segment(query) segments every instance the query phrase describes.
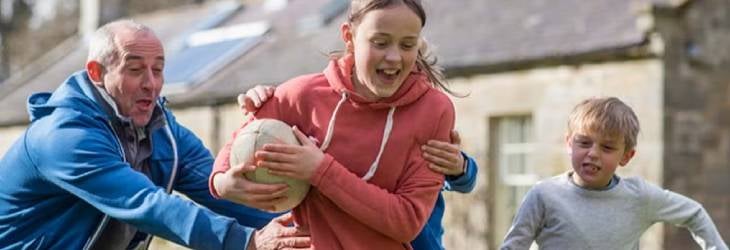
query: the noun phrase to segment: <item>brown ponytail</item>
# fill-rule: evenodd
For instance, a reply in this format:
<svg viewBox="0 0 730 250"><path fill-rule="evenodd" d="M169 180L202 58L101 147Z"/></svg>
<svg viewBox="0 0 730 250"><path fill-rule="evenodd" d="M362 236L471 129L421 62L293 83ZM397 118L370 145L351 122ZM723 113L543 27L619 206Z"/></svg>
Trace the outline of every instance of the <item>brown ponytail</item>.
<svg viewBox="0 0 730 250"><path fill-rule="evenodd" d="M431 52L429 48L429 43L425 39L421 39L421 45L418 52L416 63L418 68L424 72L427 76L433 87L438 88L451 95L457 97L464 97L469 96L464 94L459 94L448 88L448 83L445 79L443 72L443 68L437 64L438 59Z"/></svg>

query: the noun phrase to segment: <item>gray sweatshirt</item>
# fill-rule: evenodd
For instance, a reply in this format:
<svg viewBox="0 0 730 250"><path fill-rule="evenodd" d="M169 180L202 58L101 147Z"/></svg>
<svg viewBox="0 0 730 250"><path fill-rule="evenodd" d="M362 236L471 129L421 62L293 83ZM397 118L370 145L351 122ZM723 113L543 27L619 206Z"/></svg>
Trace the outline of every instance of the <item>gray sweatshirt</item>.
<svg viewBox="0 0 730 250"><path fill-rule="evenodd" d="M570 179L571 171L540 182L529 191L526 196L500 249L505 250L528 249L534 240L541 249L578 250L638 249L640 236L654 223L664 222L687 228L692 234L696 242L704 249L724 250L728 249L708 214L698 202L676 193L662 189L639 178L616 178L619 182L605 190L591 190L582 188L574 184Z"/></svg>

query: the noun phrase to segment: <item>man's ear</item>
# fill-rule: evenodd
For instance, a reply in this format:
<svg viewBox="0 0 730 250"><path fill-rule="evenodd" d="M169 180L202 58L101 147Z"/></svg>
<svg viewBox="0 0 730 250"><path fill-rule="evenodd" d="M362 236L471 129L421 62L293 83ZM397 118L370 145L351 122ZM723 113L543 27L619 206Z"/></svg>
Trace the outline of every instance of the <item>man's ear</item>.
<svg viewBox="0 0 730 250"><path fill-rule="evenodd" d="M345 44L347 53L352 53L354 49L353 32L352 28L353 28L352 24L346 22L341 25L340 29L341 33L341 38Z"/></svg>
<svg viewBox="0 0 730 250"><path fill-rule="evenodd" d="M95 85L102 86L102 82L104 73L104 67L97 61L91 60L86 63L86 68L88 76Z"/></svg>
<svg viewBox="0 0 730 250"><path fill-rule="evenodd" d="M624 153L620 162L619 163L620 166L624 166L632 159L635 154L636 149L633 149L629 151Z"/></svg>

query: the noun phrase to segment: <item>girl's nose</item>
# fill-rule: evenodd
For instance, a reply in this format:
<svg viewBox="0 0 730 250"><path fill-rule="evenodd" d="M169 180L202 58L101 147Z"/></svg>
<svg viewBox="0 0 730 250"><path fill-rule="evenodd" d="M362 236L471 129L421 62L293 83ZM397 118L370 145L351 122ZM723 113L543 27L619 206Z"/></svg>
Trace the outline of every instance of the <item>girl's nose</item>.
<svg viewBox="0 0 730 250"><path fill-rule="evenodd" d="M400 61L401 58L399 50L395 46L391 46L386 50L385 59L385 60L390 61Z"/></svg>

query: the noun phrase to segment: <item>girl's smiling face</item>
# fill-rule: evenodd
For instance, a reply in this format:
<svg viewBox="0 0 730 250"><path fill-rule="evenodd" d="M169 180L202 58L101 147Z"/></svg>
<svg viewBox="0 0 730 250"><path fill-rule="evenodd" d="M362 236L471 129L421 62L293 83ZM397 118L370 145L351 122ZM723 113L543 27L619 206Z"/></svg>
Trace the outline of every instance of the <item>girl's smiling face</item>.
<svg viewBox="0 0 730 250"><path fill-rule="evenodd" d="M344 23L341 28L343 39L349 51L354 52L355 65L353 80L355 92L364 97L373 101L392 96L399 88L407 78L415 66L420 44L420 35L422 28L422 21L416 13L404 4L399 4L380 9L375 9L367 12L355 23Z"/></svg>

